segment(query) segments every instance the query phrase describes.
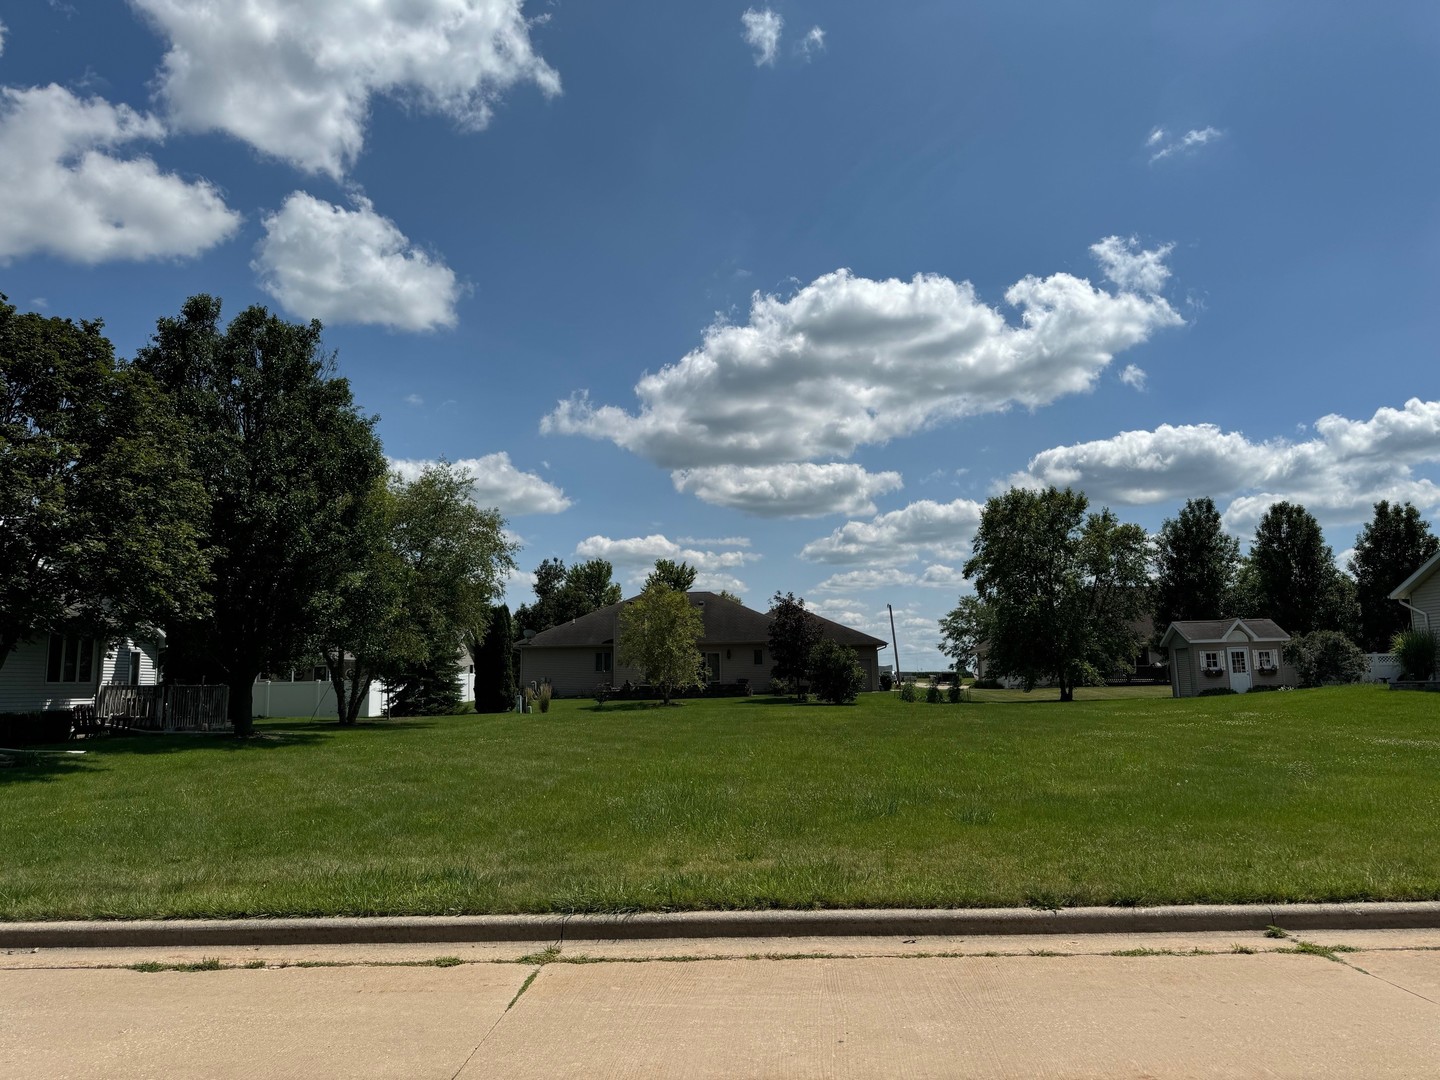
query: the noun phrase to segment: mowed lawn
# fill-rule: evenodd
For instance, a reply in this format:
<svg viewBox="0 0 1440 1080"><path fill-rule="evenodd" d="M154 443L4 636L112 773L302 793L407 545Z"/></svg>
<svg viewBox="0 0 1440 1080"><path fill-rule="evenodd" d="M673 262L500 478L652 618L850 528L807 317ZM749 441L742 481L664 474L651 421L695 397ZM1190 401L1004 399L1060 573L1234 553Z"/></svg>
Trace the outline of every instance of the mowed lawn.
<svg viewBox="0 0 1440 1080"><path fill-rule="evenodd" d="M675 707L559 700L548 715L463 716L376 723L350 730L302 720L261 723L266 738L241 746L228 739L151 737L91 741L87 756L0 769L0 918L621 911L712 908L1122 904L1440 899L1440 696L1352 687L1176 701L1145 691L1070 704L1024 699L962 705L903 704L896 695L865 695L856 707L800 706L768 698L691 701Z"/></svg>

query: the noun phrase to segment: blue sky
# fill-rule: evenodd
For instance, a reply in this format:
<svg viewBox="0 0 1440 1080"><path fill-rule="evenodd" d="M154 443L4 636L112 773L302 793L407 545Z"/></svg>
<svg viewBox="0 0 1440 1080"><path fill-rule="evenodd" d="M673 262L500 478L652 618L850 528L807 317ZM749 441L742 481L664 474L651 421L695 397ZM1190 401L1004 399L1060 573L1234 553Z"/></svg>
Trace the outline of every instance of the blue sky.
<svg viewBox="0 0 1440 1080"><path fill-rule="evenodd" d="M1410 498L1433 520L1440 503L1440 141L1440 8L1432 3L658 3L376 0L361 14L343 0L60 2L0 2L0 289L24 309L103 319L123 356L196 291L326 322L326 340L401 469L439 458L477 463L477 499L500 506L523 545L524 571L546 558L610 557L627 588L660 556L686 559L757 607L776 589L796 591L826 614L888 636L885 603L895 606L904 666L937 666L935 622L965 587L959 573L983 499L1012 482L1072 484L1151 529L1192 495L1212 495L1239 536L1278 498L1304 501L1342 554L1376 498Z"/></svg>

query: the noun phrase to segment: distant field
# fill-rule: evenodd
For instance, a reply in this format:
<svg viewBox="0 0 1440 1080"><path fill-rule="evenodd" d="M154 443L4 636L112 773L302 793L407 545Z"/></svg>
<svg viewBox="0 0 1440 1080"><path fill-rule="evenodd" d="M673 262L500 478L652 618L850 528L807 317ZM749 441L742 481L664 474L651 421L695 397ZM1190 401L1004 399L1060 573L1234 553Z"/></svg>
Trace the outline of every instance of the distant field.
<svg viewBox="0 0 1440 1080"><path fill-rule="evenodd" d="M225 739L161 737L96 740L87 756L0 768L0 918L527 912L850 906L1050 905L1440 898L1440 698L1361 687L1172 701L1162 687L1107 691L1114 699L1047 703L1019 693L981 693L1007 700L965 705L902 704L896 695L865 695L857 707L799 706L773 698L692 701L667 709L646 704L559 700L548 715L464 716L383 722L347 730L304 720L262 722L265 739L244 746Z"/></svg>

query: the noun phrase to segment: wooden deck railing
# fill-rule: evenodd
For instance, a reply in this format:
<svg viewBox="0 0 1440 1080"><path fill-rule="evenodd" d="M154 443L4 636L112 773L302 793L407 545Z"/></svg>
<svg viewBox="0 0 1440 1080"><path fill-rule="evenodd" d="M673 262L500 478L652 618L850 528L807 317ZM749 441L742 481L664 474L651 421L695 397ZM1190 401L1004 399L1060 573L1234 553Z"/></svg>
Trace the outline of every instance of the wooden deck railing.
<svg viewBox="0 0 1440 1080"><path fill-rule="evenodd" d="M214 731L228 728L228 687L223 685L194 685L144 686L121 684L105 684L100 687L95 706L97 717L111 725L149 731Z"/></svg>

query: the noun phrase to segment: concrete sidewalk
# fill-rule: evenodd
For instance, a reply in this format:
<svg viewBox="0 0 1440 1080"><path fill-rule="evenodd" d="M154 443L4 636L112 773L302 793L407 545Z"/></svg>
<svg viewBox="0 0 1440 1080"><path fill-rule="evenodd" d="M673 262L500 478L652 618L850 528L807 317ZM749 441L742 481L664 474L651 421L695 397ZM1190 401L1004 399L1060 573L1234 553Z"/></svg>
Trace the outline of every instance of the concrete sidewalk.
<svg viewBox="0 0 1440 1080"><path fill-rule="evenodd" d="M0 1077L437 1077L949 1077L1351 1077L1425 1077L1440 1071L1440 931L1356 930L1277 939L1254 933L982 938L589 941L559 948L548 942L437 945L257 947L150 950L30 950L0 954ZM217 959L227 970L138 972L99 964L193 964ZM443 957L462 961L451 966L401 966Z"/></svg>

